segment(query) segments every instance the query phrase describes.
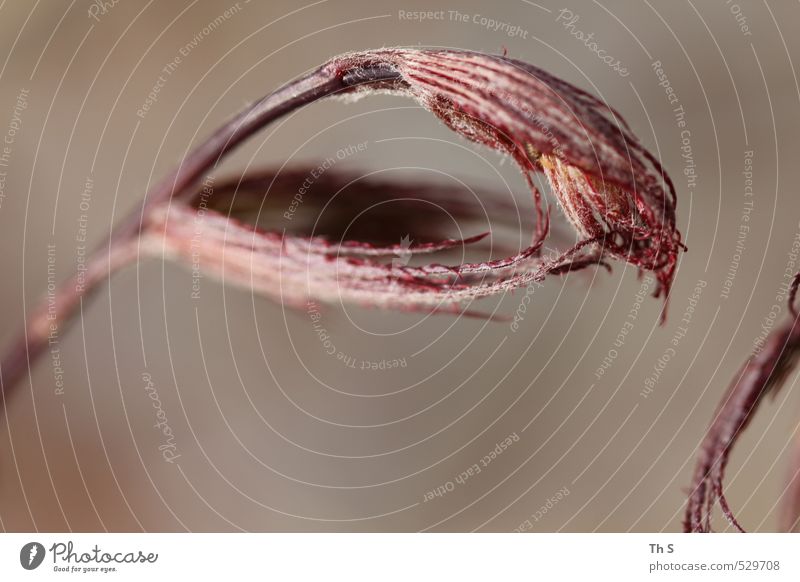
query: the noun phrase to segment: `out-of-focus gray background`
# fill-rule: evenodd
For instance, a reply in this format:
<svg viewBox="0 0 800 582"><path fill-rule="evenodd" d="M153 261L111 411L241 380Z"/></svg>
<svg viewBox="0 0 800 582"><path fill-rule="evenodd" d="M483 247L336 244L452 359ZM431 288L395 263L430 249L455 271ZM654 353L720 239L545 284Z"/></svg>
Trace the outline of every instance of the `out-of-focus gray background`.
<svg viewBox="0 0 800 582"><path fill-rule="evenodd" d="M508 531L522 527L536 531L677 531L699 441L728 382L752 348L780 290L800 226L797 57L800 43L792 29L800 14L797 3L662 1L644 2L354 2L140 2L125 0L104 6L80 0L69 3L9 1L0 5L0 136L12 138L0 207L2 346L23 322L23 299L30 306L48 287L48 245L55 245L55 273L60 280L75 270L81 214L90 241L99 242L153 182L177 164L189 149L242 106L334 55L351 50L397 45L430 45L502 52L544 68L615 105L668 170L677 185L679 223L690 251L681 258L666 325L658 327L659 302L648 296L622 346L613 345L643 287L631 267L551 279L535 293L520 330L481 320L388 313L347 306L326 307L321 318L337 349L359 363L355 369L326 354L308 315L203 278L199 299L191 299L192 272L157 260L126 269L85 306L81 318L58 340L65 388L58 394L50 355L37 362L0 422L0 526L5 530L389 530ZM287 161L315 163L354 143L367 142L365 150L342 161L340 167L360 171L414 166L403 175L452 179L508 193L529 204L525 185L512 164L455 136L409 100L382 96L351 103L319 102L254 138L226 162L219 175ZM743 525L754 530L773 530L800 408L793 377L783 392L761 409L732 458L727 481L729 499ZM173 437L175 462L168 462L144 375L149 374ZM625 66L627 76L604 63L577 32ZM671 105L652 64L659 60L679 101ZM361 363L404 358L405 368L360 370ZM513 315L523 294L484 303ZM745 151L752 151L753 197L745 196ZM440 19L419 22L404 14L421 10L443 11ZM142 116L136 114L162 75L157 101ZM484 459L508 436L512 444L487 463ZM677 106L684 109L687 134L676 123ZM466 479L455 478L477 463L482 470ZM92 181L88 204L80 205L88 178ZM694 162L696 187L683 171ZM614 362L598 378L604 358Z"/></svg>

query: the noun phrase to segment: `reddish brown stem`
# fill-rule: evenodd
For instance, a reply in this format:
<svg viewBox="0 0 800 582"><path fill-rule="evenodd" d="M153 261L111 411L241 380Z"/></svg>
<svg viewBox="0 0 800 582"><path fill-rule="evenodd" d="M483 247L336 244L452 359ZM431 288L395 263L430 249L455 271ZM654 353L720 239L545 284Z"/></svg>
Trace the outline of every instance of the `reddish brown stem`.
<svg viewBox="0 0 800 582"><path fill-rule="evenodd" d="M0 406L4 407L7 399L35 360L45 351L50 339L63 333L83 298L88 298L118 269L135 259L138 239L150 211L175 198L182 198L193 194L198 181L219 163L222 158L249 137L273 121L298 108L322 98L353 87L361 83L375 83L397 79L397 73L382 66L366 66L343 73L329 66L324 66L287 84L248 107L224 125L190 153L175 172L155 185L147 194L141 206L122 221L108 240L97 247L87 260L87 271L80 281L77 273L59 285L51 296L43 298L30 312L22 330L7 350L0 365Z"/></svg>
<svg viewBox="0 0 800 582"><path fill-rule="evenodd" d="M789 297L791 317L768 335L762 349L747 360L733 380L705 436L699 453L685 514L684 529L688 532L712 532L712 516L715 503L719 501L723 516L737 531L745 531L734 516L723 491L725 472L730 455L743 430L747 427L765 396L769 394L775 395L796 365L800 346L800 321L792 302L795 296L800 279L798 274L794 280Z"/></svg>

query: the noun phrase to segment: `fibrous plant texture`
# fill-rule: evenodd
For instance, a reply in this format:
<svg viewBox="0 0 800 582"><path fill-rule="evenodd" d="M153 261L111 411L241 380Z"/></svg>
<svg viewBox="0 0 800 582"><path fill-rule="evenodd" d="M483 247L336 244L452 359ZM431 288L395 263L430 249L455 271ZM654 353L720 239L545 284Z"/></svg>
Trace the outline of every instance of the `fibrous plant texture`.
<svg viewBox="0 0 800 582"><path fill-rule="evenodd" d="M767 395L774 397L796 365L800 346L800 323L794 303L800 278L799 272L794 279L789 298L789 316L785 322L770 333L761 350L749 357L734 378L718 408L701 446L684 519L684 529L688 532L711 532L713 511L718 500L724 517L737 531L745 531L735 517L723 491L723 482L730 455L738 439ZM787 489L782 516L782 527L789 531L797 525L798 516L797 469L790 477L790 485Z"/></svg>
<svg viewBox="0 0 800 582"><path fill-rule="evenodd" d="M513 290L548 276L603 262L607 256L618 258L657 275L656 296L667 297L682 244L675 217L676 196L671 180L614 109L584 91L529 64L509 58L466 51L395 48L343 54L252 104L216 131L169 176L149 192L141 205L94 254L82 279L64 282L50 305L43 305L28 316L25 329L1 365L4 397L46 345L47 333L68 321L81 300L120 267L143 256L173 257L185 263L189 252L199 253L204 275L216 276L265 294L295 300L350 301L370 306L412 310L456 311L475 298ZM265 230L220 211L218 202L198 201L202 179L217 167L223 157L259 129L291 111L325 97L355 98L379 92L411 96L458 134L514 158L533 195L536 220L530 246L501 259L451 265L434 263L412 266L384 260L398 249L353 239L336 245L319 238ZM544 257L540 251L550 232L550 209L533 178L543 172L566 218L579 235L576 243L557 255ZM269 171L230 182L225 188L248 199L276 195L292 176ZM438 236L436 229L425 230L425 218L416 222L428 241L402 249L411 255L431 253L482 239L481 233L459 240ZM190 225L201 211L204 217L200 247L189 249ZM419 195L436 197L440 186L421 187ZM380 190L407 190L404 184L383 183ZM333 173L319 187L337 188ZM495 205L496 219L502 220L503 208ZM356 189L369 191L370 184L359 184Z"/></svg>

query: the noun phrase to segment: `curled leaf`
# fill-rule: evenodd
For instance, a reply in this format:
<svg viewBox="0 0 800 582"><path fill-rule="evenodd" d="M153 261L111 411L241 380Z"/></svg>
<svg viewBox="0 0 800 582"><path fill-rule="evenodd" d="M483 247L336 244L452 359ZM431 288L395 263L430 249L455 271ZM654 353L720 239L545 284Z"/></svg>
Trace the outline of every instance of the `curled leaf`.
<svg viewBox="0 0 800 582"><path fill-rule="evenodd" d="M28 317L25 329L1 364L3 395L46 347L48 333L68 321L81 301L117 269L144 254L173 257L185 263L198 261L207 273L272 297L329 301L346 300L379 307L457 311L473 299L516 289L547 277L604 262L609 255L655 273L659 284L655 295L667 297L682 243L675 221L675 191L672 183L654 157L641 145L617 112L587 93L525 62L469 51L396 48L358 52L339 56L247 107L191 152L174 172L148 192L140 209L130 215L88 261L89 277L79 286L74 277L58 288L51 311L43 304ZM204 213L202 237L194 241L194 221L201 209L197 196L201 182L225 156L261 128L293 110L328 96L355 98L379 91L411 96L461 136L511 156L522 171L535 205L534 237L529 246L503 257L472 262L411 264L405 259L480 242L482 232L455 239L434 228L424 230L431 217L414 215L414 221L428 241L378 244L356 238L332 243L321 238L241 222L213 201ZM550 183L551 190L579 237L574 245L546 258L541 251L550 231L550 211L533 178L540 171ZM274 181L283 177L266 175L244 177L237 183L257 205L273 190L249 187L266 177ZM399 250L404 260L380 261ZM487 208L501 208L496 202L487 201ZM425 192L436 197L436 187Z"/></svg>
<svg viewBox="0 0 800 582"><path fill-rule="evenodd" d="M504 57L464 51L440 50L387 49L344 55L328 64L335 72L374 68L397 71L398 77L376 85L365 82L348 90L362 95L378 89L412 96L453 130L471 140L511 155L522 171L533 194L540 218L533 246L537 245L547 234L547 213L531 175L542 170L567 217L585 239L602 238L604 250L645 270L655 271L660 285L655 295L668 295L679 251L683 248L675 220L676 195L673 184L654 157L640 143L616 111L589 94L527 63Z"/></svg>

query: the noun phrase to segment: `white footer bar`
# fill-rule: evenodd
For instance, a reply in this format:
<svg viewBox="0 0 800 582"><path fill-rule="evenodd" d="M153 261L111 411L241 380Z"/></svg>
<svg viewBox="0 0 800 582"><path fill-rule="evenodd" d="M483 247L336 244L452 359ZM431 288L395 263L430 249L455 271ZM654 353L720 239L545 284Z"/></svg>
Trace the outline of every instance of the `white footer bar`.
<svg viewBox="0 0 800 582"><path fill-rule="evenodd" d="M96 579L123 580L212 579L216 576L229 576L231 581L255 579L276 580L367 581L452 580L461 581L606 579L618 581L666 580L731 581L739 580L766 581L800 580L800 536L791 534L699 535L667 534L1 534L0 539L0 580Z"/></svg>

